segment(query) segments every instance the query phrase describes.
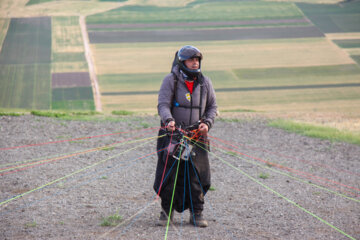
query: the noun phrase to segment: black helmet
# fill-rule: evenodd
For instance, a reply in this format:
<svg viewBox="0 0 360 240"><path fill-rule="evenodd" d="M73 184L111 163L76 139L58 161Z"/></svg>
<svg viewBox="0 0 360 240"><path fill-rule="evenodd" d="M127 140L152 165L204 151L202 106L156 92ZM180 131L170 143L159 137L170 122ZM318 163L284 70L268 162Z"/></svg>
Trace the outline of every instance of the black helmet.
<svg viewBox="0 0 360 240"><path fill-rule="evenodd" d="M198 76L201 72L201 65L202 55L200 51L200 50L193 46L188 45L183 47L177 52L176 57L176 62L179 66L182 71L188 76L193 78L194 77L198 77ZM199 64L200 64L198 69L188 69L184 63L185 60L191 59L192 58L199 58Z"/></svg>

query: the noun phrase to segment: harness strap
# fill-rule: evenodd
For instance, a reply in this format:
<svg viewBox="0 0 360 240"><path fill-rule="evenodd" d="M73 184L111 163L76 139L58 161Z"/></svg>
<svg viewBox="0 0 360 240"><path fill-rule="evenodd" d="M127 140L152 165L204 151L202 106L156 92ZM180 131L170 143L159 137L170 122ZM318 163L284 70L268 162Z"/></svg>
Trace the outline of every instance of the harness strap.
<svg viewBox="0 0 360 240"><path fill-rule="evenodd" d="M177 91L178 79L175 73L173 72L171 72L174 77L174 90L171 109L172 112L174 107L188 108L193 109L193 108L198 109L199 109L199 115L201 120L202 116L201 112L202 113L203 91L203 87L204 87L202 79L199 81L200 87L200 102L199 106L190 106L192 107L180 105L176 100L177 100ZM175 103L177 103L176 107L175 104ZM201 76L202 78L202 75Z"/></svg>
<svg viewBox="0 0 360 240"><path fill-rule="evenodd" d="M174 87L173 98L171 104L172 104L171 111L172 113L177 97L177 89L178 79L175 73L173 72L171 72L174 78Z"/></svg>
<svg viewBox="0 0 360 240"><path fill-rule="evenodd" d="M202 118L202 103L203 97L202 99L203 91L203 84L201 81L200 86L200 99L199 114L201 120Z"/></svg>

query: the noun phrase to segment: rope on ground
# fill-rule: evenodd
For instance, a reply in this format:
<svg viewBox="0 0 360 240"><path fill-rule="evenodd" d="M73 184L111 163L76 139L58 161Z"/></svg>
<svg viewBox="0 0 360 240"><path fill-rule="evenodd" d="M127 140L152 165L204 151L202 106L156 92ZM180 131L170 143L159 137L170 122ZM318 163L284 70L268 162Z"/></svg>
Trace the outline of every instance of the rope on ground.
<svg viewBox="0 0 360 240"><path fill-rule="evenodd" d="M261 182L248 174L239 168L231 164L220 157L211 152L209 152L209 153L217 158L222 162L233 169L239 172L251 180L260 185L271 192L285 200L296 207L310 215L327 225L338 232L352 240L356 240L356 239L330 223L315 214L301 206L297 203L291 200L290 199L274 190Z"/></svg>
<svg viewBox="0 0 360 240"><path fill-rule="evenodd" d="M43 201L52 197L56 196L69 190L75 189L92 182L99 178L98 175L99 176L103 175L106 171L107 174L112 174L118 172L126 167L120 166L122 167L117 167L121 164L126 163L126 161L131 163L127 165L127 168L131 166L137 162L139 160L143 159L152 155L160 151L164 151L164 149L160 149L159 151L155 151L149 154L144 155L139 157L135 159L122 161L118 163L112 167L110 171L108 167L104 167L98 171L92 173L85 173L80 176L80 178L91 175L96 175L98 176L87 181L80 184L79 183L71 186L71 187L57 192L51 195L46 196L38 200L33 201L29 204L25 204L22 206L15 209L14 210L24 209L22 208L28 207L35 203ZM0 212L0 216L6 215L12 211L8 210L7 212ZM150 141L149 140L146 144L150 143ZM105 171L99 172L99 171L104 170L105 168ZM115 170L113 167L116 167Z"/></svg>
<svg viewBox="0 0 360 240"><path fill-rule="evenodd" d="M167 238L168 232L170 221L172 209L173 203L175 192L175 190L177 182L178 172L180 164L180 161L178 161L176 173L175 178L173 190L171 202L170 206L170 210L168 215L168 219L166 229L164 240L168 239ZM181 156L181 152L180 150L179 157Z"/></svg>
<svg viewBox="0 0 360 240"><path fill-rule="evenodd" d="M236 153L255 160L277 167L281 169L285 169L288 171L293 173L304 177L321 183L327 186L330 186L338 190L339 188L336 187L328 184L329 183L345 187L349 189L360 191L360 189L354 188L355 187L344 185L346 184L339 183L335 181L324 178L305 172L288 167L275 163L256 157L255 157L239 152L236 151ZM352 192L347 191L343 191L346 192L351 195L358 196L357 194ZM232 145L234 144L226 143L229 145L234 148L238 148L239 147ZM229 149L230 151L234 151L233 149Z"/></svg>
<svg viewBox="0 0 360 240"><path fill-rule="evenodd" d="M122 222L117 225L113 228L106 232L102 235L101 234L100 238L104 238L105 237L109 234L114 231L121 226L125 224L125 222L129 222L131 219L135 218L136 215L140 216L142 215L144 211L139 211L133 215L124 222ZM175 160L174 162L170 168L168 172L164 178L164 183L171 172L172 168L175 166L176 162ZM153 198L157 197L156 198L153 202L157 202L160 206L158 195L157 194L152 197ZM173 224L173 228L174 226L175 230L177 230L175 226ZM166 149L164 149L159 150L162 151ZM154 204L152 203L148 204L150 205ZM148 206L144 207L147 208Z"/></svg>
<svg viewBox="0 0 360 240"><path fill-rule="evenodd" d="M282 154L278 152L273 152L266 149L254 147L251 147L243 144L237 143L239 145L248 149L254 150L258 151L259 150L263 152L268 153L273 155L283 157L292 160L300 161L305 163L309 164L326 168L334 170L339 172L343 172L348 174L360 176L360 174L358 173L352 172L348 170L336 168L335 167L324 164L319 163L310 161L310 160L299 159L295 157ZM213 136L209 136L209 137L227 144L231 144L230 145L232 144L224 140L217 138Z"/></svg>
<svg viewBox="0 0 360 240"><path fill-rule="evenodd" d="M45 159L38 161L25 164L18 165L18 166L0 169L0 176L2 176L8 174L13 173L31 168L38 166L43 165L47 163L52 162L63 159L79 155L91 152L93 152L105 149L112 146L112 147L121 146L121 145L130 143L130 140L135 139L139 137L145 135L143 134L138 136L137 136L126 139L122 141L120 141L100 147L92 148L85 150L75 152L67 154L53 158ZM164 136L159 136L159 138L165 136L163 135ZM16 169L18 170L13 170Z"/></svg>
<svg viewBox="0 0 360 240"><path fill-rule="evenodd" d="M50 156L46 156L28 160L24 161L13 162L9 163L0 164L0 172L3 170L8 169L5 167L11 166L15 166L19 164L26 164L30 162L35 162L37 161L46 160L46 158L55 158L78 153L88 150L94 149L96 148L93 148L89 149L83 150L67 153L58 154ZM123 140L123 141L110 144L106 146L104 146L104 148L112 146L112 144L115 144L120 143L125 141L127 140ZM128 140L143 136L148 133L145 133L135 137L129 138L128 139ZM95 136L93 137L107 136L117 134L119 133L113 133L115 134L110 134ZM84 139L87 138L94 138L92 137L84 137ZM66 141L74 141L72 140L63 140ZM154 131L149 132L149 133L153 133ZM11 169L11 168L12 167L8 168ZM149 129L144 129L147 130ZM57 142L52 142L55 143ZM125 131L124 133L126 133Z"/></svg>
<svg viewBox="0 0 360 240"><path fill-rule="evenodd" d="M137 145L136 147L128 149L120 153L90 165L84 168L80 169L62 177L52 181L48 183L33 189L1 202L0 203L0 207L5 204L24 196L48 186L70 177L86 170L96 166L109 160L114 158L131 151L145 144L147 143L145 143L141 145ZM150 141L155 138L158 138L158 136L154 137L152 137L145 139L131 141L133 143L141 141Z"/></svg>
<svg viewBox="0 0 360 240"><path fill-rule="evenodd" d="M307 184L336 195L342 197L346 198L352 201L360 203L360 200L353 198L350 197L343 194L329 189L319 185L314 184L299 178L286 173L263 165L255 162L254 161L250 161L240 156L236 156L237 158L242 160L246 162L257 166L274 172L288 177L300 182ZM225 154L230 155L229 153L215 146L216 149Z"/></svg>
<svg viewBox="0 0 360 240"><path fill-rule="evenodd" d="M134 132L135 131L145 130L158 129L158 127L151 127L151 128L131 130L132 131L113 133L100 135L83 137L71 139L62 140L45 142L41 143L24 145L18 146L8 147L0 148L0 151L9 150L13 149L30 147L46 145L50 144L63 143L63 142L76 141L87 139L102 137L116 135Z"/></svg>

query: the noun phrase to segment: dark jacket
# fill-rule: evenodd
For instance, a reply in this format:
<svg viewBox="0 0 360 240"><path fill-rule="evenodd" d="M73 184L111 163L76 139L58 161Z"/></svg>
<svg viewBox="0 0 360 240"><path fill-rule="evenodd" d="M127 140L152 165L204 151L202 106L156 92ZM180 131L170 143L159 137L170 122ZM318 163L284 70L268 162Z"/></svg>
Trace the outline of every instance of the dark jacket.
<svg viewBox="0 0 360 240"><path fill-rule="evenodd" d="M193 92L190 99L189 96L189 91L186 85L183 76L180 72L178 66L175 66L172 70L173 73L167 75L164 79L159 92L158 99L158 112L164 124L167 120L173 118L177 124L181 124L183 127L191 125L203 118L208 125L210 129L214 122L217 110L215 91L214 91L211 80L204 75L194 82ZM179 105L177 108L174 103L174 73L178 80L176 94L176 101ZM199 106L201 109L201 114L199 111ZM202 88L202 94L199 92Z"/></svg>
<svg viewBox="0 0 360 240"><path fill-rule="evenodd" d="M213 125L217 110L215 93L210 79L206 76L202 76L194 82L193 92L189 99L189 91L185 83L183 76L180 72L178 66L173 66L172 73L165 76L160 89L158 99L158 112L164 124L169 119L174 119L176 123L184 128L197 122L198 120L203 119L210 129ZM208 142L206 138L204 138L205 144L199 143L201 146L194 149L196 157L192 161L200 181L203 192L205 195L210 186L210 168L207 150L208 148ZM157 193L161 189L164 189L169 183L171 177L169 177L165 180L160 188L161 180L164 172L165 164L166 162L166 169L164 176L172 175L169 171L175 160L172 158L168 158L167 164L166 161L167 155L167 151L160 151L158 154L158 160L154 185L154 189ZM169 137L158 138L157 149L158 151L167 147L170 141ZM178 80L176 88L176 105L174 102L174 92L175 84L174 73ZM160 130L159 135L162 135L166 133L164 130ZM174 174L176 167L170 171Z"/></svg>

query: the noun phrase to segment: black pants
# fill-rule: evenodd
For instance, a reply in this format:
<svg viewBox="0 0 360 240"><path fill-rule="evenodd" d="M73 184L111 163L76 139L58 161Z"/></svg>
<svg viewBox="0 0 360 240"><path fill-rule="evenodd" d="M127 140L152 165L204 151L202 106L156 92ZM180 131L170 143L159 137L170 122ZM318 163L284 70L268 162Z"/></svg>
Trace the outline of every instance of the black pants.
<svg viewBox="0 0 360 240"><path fill-rule="evenodd" d="M192 212L193 210L195 213L203 211L204 200L204 196L210 187L210 169L207 151L204 144L199 143L200 147L194 147L193 149L195 156L190 160L186 162L182 160L180 162L179 169L177 170L178 161L169 155L166 150L170 142L171 137L168 136L164 137L158 138L157 144L158 156L158 161L156 169L154 185L153 187L156 193L160 196L162 201L161 205L166 212L170 211L171 202L173 201L172 209L181 212L189 208ZM163 136L167 131L161 129L159 132L159 136ZM175 188L175 193L174 190L174 186L176 175L176 171L178 175ZM173 191L174 192L174 197L172 201Z"/></svg>
<svg viewBox="0 0 360 240"><path fill-rule="evenodd" d="M176 162L174 167L168 180L169 180L160 193L161 201L161 205L164 210L168 213L170 210L172 200L173 202L172 209L178 212L182 212L189 208L191 212L199 213L203 211L204 197L203 190L200 182L199 181L199 176L196 170L192 165L191 161L180 161L179 167L177 171L178 162ZM177 173L176 186L175 183L176 171ZM174 190L174 184L175 186L175 191ZM174 193L173 201L172 199Z"/></svg>

